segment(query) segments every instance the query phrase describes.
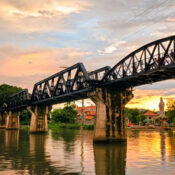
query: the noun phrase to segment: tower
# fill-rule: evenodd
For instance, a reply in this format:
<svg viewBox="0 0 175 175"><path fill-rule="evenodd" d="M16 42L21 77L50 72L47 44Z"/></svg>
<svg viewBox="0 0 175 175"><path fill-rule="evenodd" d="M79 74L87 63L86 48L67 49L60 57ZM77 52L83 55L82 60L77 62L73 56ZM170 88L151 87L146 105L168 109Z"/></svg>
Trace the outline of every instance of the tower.
<svg viewBox="0 0 175 175"><path fill-rule="evenodd" d="M162 97L160 98L159 107L159 116L162 118L166 117L165 116L165 104Z"/></svg>

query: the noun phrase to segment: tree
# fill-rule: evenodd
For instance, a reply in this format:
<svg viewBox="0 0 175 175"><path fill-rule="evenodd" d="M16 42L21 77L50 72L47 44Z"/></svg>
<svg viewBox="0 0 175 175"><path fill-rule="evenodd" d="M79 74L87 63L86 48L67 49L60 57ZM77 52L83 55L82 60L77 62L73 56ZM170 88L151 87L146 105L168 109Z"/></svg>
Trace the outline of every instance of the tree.
<svg viewBox="0 0 175 175"><path fill-rule="evenodd" d="M3 85L0 85L0 106L2 106L4 102L7 102L8 97L15 93L16 93L22 90L22 88L18 87L5 84L1 84Z"/></svg>
<svg viewBox="0 0 175 175"><path fill-rule="evenodd" d="M29 125L30 124L31 114L28 110L23 110L20 115L20 123L24 125Z"/></svg>
<svg viewBox="0 0 175 175"><path fill-rule="evenodd" d="M52 116L52 120L55 122L62 122L63 114L62 113L62 109L55 109L51 114Z"/></svg>
<svg viewBox="0 0 175 175"><path fill-rule="evenodd" d="M141 110L134 108L136 109L132 109L126 108L125 111L125 116L128 117L129 121L131 121L131 123L135 124L139 124L140 122L143 123L143 120L147 118L145 117L144 112L146 111L139 111Z"/></svg>
<svg viewBox="0 0 175 175"><path fill-rule="evenodd" d="M3 85L0 85L0 106L2 106L5 101L7 104L8 97L22 90L22 88L18 87L5 84L1 84ZM20 117L20 122L23 124L29 124L30 122L30 117L31 117L30 113L26 110L25 110L21 112Z"/></svg>
<svg viewBox="0 0 175 175"><path fill-rule="evenodd" d="M71 106L66 106L62 109L57 109L52 112L52 118L54 122L70 123L74 123L75 121L75 117L77 116L77 112L74 105L69 105Z"/></svg>
<svg viewBox="0 0 175 175"><path fill-rule="evenodd" d="M175 123L175 100L168 100L167 105L167 110L166 115L169 123Z"/></svg>
<svg viewBox="0 0 175 175"><path fill-rule="evenodd" d="M139 117L139 121L142 123L144 123L145 118L146 120L146 115L145 117L144 113L140 113L138 117Z"/></svg>
<svg viewBox="0 0 175 175"><path fill-rule="evenodd" d="M139 110L137 109L132 109L126 108L125 111L126 116L128 117L129 121L131 121L131 123L135 124L139 124L139 118L138 120Z"/></svg>

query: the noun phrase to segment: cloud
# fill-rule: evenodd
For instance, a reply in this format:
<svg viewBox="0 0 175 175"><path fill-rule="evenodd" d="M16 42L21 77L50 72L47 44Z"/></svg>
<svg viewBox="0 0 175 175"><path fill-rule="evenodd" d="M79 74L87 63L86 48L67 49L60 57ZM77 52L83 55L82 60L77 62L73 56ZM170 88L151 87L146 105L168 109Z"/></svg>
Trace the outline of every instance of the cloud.
<svg viewBox="0 0 175 175"><path fill-rule="evenodd" d="M166 21L171 22L175 22L175 17L168 17L166 20Z"/></svg>
<svg viewBox="0 0 175 175"><path fill-rule="evenodd" d="M150 42L170 35L174 35L175 27L175 6L173 1L169 0L159 0L155 1L149 0L144 0L140 1L136 0L108 0L43 0L0 0L0 62L1 66L0 73L1 78L0 83L7 83L32 88L34 83L50 75L59 71L59 66L70 66L78 62L83 62L85 66L89 71L108 65L112 67L131 52L145 44ZM143 87L138 87L135 93L135 97L130 105L134 106L134 103L143 107L148 106L149 99L157 105L160 95L173 97L174 91L170 89L175 88L173 81L168 81L152 85L154 86L147 85ZM163 86L166 91L160 90Z"/></svg>
<svg viewBox="0 0 175 175"><path fill-rule="evenodd" d="M27 49L20 49L8 46L0 48L0 55L4 57L0 61L1 67L0 71L0 75L5 75L5 76L9 75L11 76L28 75L50 73L57 70L60 66L70 66L80 61L80 58L90 54L89 52L80 50L81 49L75 48L55 48L45 49L41 48Z"/></svg>
<svg viewBox="0 0 175 175"><path fill-rule="evenodd" d="M21 49L10 46L5 46L0 48L0 66L1 64L0 74L1 78L0 83L8 83L19 86L23 87L27 87L31 88L35 82L47 77L53 74L62 70L64 68L59 68L64 66L68 67L81 61L86 61L86 56L90 55L92 53L85 51L84 51L78 48L70 48L72 47L64 48L46 48L48 49L41 48Z"/></svg>
<svg viewBox="0 0 175 175"><path fill-rule="evenodd" d="M115 40L114 43L113 43L105 48L104 47L104 51L99 51L101 54L112 53L117 50L117 48L121 47L127 42L125 41L121 41Z"/></svg>
<svg viewBox="0 0 175 175"><path fill-rule="evenodd" d="M0 13L1 28L8 29L9 31L26 33L42 31L53 31L64 30L66 27L67 23L69 20L69 15L79 13L83 11L85 11L90 8L91 4L86 1L76 0L72 0L66 1L62 0L56 1L58 0L40 0L36 1L32 0L29 1L25 0L2 0L0 3L1 10Z"/></svg>
<svg viewBox="0 0 175 175"><path fill-rule="evenodd" d="M168 93L167 95L167 91L163 90L158 90L160 91L154 90L143 90L137 89L132 93L134 93L134 97L126 106L126 107L131 108L138 108L142 109L157 110L158 112L159 108L159 105L160 99L162 96L166 105L168 99L175 99L175 90L173 87L172 89L168 89Z"/></svg>

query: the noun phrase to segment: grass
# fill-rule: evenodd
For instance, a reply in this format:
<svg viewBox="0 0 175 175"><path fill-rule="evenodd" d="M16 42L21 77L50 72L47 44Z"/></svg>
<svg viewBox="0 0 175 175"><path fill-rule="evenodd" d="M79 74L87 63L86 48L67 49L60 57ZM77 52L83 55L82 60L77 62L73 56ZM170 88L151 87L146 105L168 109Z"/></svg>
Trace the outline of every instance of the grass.
<svg viewBox="0 0 175 175"><path fill-rule="evenodd" d="M70 124L72 123L59 123L51 122L49 123L48 124L48 128L51 129L63 128L68 129L77 129L78 130L82 128L82 129L89 130L93 130L94 129L94 125L83 125L76 123Z"/></svg>
<svg viewBox="0 0 175 175"><path fill-rule="evenodd" d="M76 123L70 124L72 123L59 123L51 122L49 123L48 124L48 128L51 129L57 129L61 128L70 129L74 129L78 130L81 129L88 130L92 130L94 129L94 125L83 125ZM20 125L20 129L27 130L31 129L30 128L30 125Z"/></svg>
<svg viewBox="0 0 175 175"><path fill-rule="evenodd" d="M27 130L31 129L30 128L30 125L20 125L20 129Z"/></svg>

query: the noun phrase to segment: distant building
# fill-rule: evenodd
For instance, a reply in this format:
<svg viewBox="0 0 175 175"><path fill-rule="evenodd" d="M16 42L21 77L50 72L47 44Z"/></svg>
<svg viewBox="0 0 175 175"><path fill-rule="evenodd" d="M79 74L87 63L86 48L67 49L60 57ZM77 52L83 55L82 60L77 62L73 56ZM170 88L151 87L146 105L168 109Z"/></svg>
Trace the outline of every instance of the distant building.
<svg viewBox="0 0 175 175"><path fill-rule="evenodd" d="M82 117L84 114L84 119L89 120L93 120L91 119L95 118L96 114L96 106L88 106L84 107L77 107L77 110L79 118L83 118Z"/></svg>
<svg viewBox="0 0 175 175"><path fill-rule="evenodd" d="M154 120L158 118L160 116L156 113L151 111L148 111L144 114L147 118L147 120Z"/></svg>

